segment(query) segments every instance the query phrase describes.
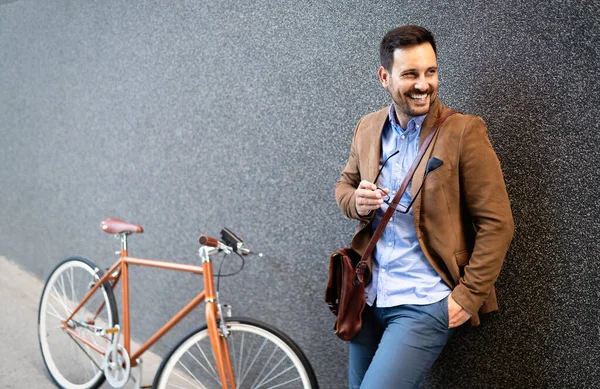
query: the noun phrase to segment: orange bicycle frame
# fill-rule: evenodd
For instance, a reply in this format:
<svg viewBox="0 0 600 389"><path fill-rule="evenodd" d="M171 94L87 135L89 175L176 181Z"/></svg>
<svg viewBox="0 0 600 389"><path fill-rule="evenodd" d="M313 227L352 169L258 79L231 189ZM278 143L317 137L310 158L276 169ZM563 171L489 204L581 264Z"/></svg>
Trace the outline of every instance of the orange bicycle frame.
<svg viewBox="0 0 600 389"><path fill-rule="evenodd" d="M76 338L98 352L104 355L106 351L81 336L66 325L85 304L104 282L109 282L113 288L121 278L122 280L122 298L123 324L122 328L123 340L123 346L129 355L132 367L137 365L139 357L182 319L204 300L206 302L205 313L206 321L213 351L217 364L217 368L223 389L228 389L227 382L235 389L235 381L226 338L219 333L217 322L219 315L215 294L212 264L209 259L209 252L214 249L204 246L200 250L204 262L201 266L182 264L170 262L140 258L129 257L127 247L127 233L121 233L121 246L120 257L95 284L88 292L71 314L63 323L64 329ZM203 275L205 288L155 333L132 355L131 350L129 288L129 265L134 265L194 273ZM104 308L103 304L97 309L97 314ZM201 250L205 250L203 255Z"/></svg>

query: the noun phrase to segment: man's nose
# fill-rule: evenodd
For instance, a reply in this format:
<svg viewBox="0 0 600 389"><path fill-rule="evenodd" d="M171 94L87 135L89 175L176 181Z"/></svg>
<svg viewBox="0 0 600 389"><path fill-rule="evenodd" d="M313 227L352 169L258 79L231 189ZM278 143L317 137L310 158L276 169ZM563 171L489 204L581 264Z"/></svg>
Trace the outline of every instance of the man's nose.
<svg viewBox="0 0 600 389"><path fill-rule="evenodd" d="M420 91L427 91L429 87L429 85L425 78L424 74L420 75L416 81L415 86L414 84L415 89L419 90Z"/></svg>

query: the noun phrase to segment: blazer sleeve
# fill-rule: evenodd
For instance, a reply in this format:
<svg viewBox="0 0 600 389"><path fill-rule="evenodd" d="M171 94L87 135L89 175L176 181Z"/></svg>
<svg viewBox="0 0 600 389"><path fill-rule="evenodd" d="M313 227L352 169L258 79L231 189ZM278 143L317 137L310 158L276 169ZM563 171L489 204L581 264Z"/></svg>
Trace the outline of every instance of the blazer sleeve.
<svg viewBox="0 0 600 389"><path fill-rule="evenodd" d="M481 118L475 116L467 122L460 144L459 170L462 195L472 219L476 234L472 255L464 270L464 274L452 294L455 301L470 313L476 313L485 301L498 276L514 232L514 224L505 183L497 156L489 140L485 124Z"/></svg>
<svg viewBox="0 0 600 389"><path fill-rule="evenodd" d="M352 140L350 155L346 165L341 174L341 176L336 185L335 190L335 196L338 205L346 217L353 219L363 220L371 215L364 217L358 214L355 204L355 191L358 187L361 181L360 166L360 162L358 146L359 129L362 121L362 118L355 127L353 141Z"/></svg>

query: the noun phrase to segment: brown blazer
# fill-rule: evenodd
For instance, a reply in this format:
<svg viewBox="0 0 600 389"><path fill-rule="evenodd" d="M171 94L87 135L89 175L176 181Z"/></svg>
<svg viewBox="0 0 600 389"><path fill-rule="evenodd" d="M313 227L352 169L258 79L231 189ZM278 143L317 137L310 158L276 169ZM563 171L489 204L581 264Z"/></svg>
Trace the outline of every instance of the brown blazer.
<svg viewBox="0 0 600 389"><path fill-rule="evenodd" d="M440 276L453 290L452 295L456 302L473 315L470 322L474 325L480 324L478 314L498 310L494 285L513 236L514 225L507 193L499 162L487 135L487 129L482 119L471 115L455 114L445 120L414 174L412 185L413 196L422 183L427 160L433 156L443 160L443 165L428 175L422 190L413 206L414 223L420 245L427 259ZM350 156L335 189L337 203L347 217L360 220L351 245L358 253L363 254L372 235L370 224L374 211L368 217L360 217L356 210L354 192L361 180L373 182L379 169L382 131L390 108L385 108L362 118L356 126ZM436 99L432 104L422 127L420 138L421 145L437 119L448 109Z"/></svg>

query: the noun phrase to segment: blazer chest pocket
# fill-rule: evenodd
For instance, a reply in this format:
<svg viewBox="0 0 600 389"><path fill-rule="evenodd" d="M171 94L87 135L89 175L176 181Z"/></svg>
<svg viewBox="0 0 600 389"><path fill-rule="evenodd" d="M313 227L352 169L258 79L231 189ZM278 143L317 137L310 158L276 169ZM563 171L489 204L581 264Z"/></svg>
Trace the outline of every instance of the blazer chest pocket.
<svg viewBox="0 0 600 389"><path fill-rule="evenodd" d="M451 170L452 170L450 162L442 160L443 164L434 170L427 174L426 179L425 177L426 182L425 186L438 186L442 182L449 178L451 174Z"/></svg>

